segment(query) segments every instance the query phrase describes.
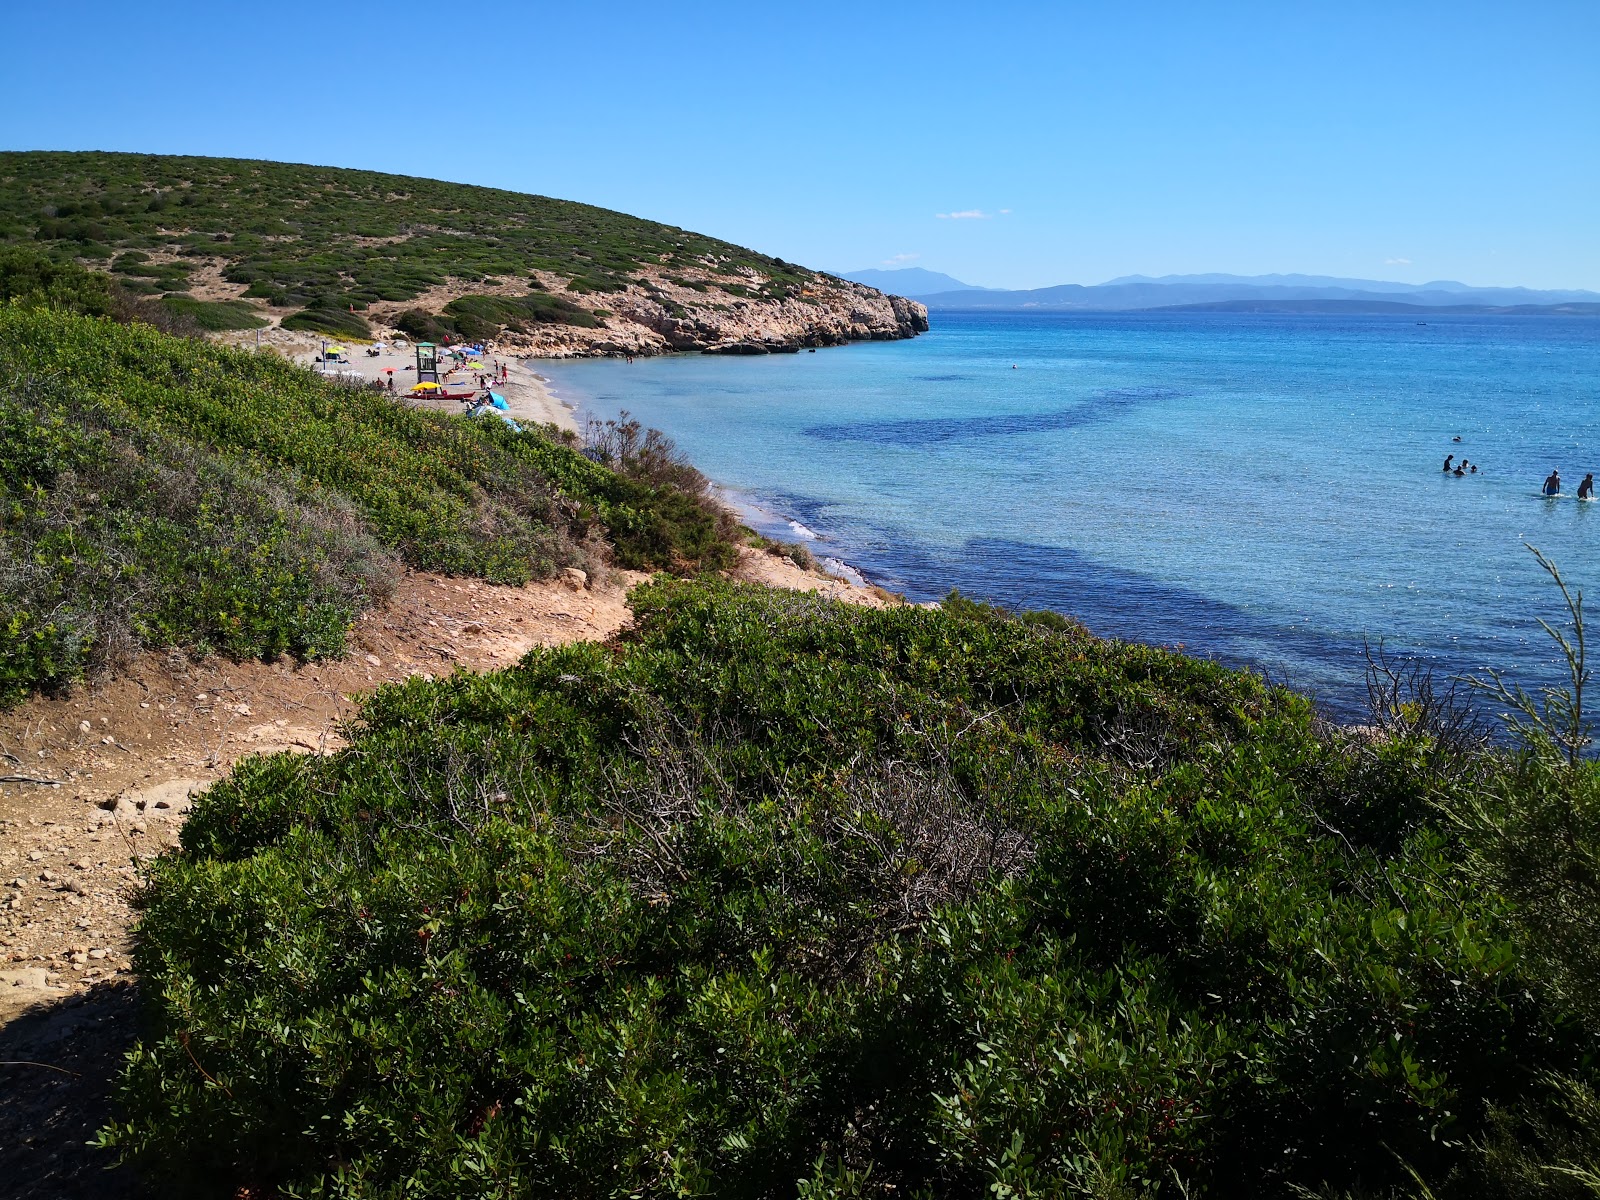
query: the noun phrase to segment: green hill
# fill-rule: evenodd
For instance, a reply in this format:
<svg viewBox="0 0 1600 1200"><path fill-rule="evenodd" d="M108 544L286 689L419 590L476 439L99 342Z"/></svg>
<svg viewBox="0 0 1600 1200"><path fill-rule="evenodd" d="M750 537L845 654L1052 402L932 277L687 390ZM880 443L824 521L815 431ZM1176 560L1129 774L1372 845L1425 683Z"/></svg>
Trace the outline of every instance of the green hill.
<svg viewBox="0 0 1600 1200"><path fill-rule="evenodd" d="M246 298L334 313L385 301L407 301L447 281L466 286L528 278L533 270L560 276L574 293L615 293L639 272L710 271L757 300L788 297L817 276L801 267L699 234L584 204L500 190L364 171L248 160L90 152L0 152L0 240L33 241L63 255L102 264L135 290L180 294L192 283L195 263L220 259L226 280L244 286Z"/></svg>
<svg viewBox="0 0 1600 1200"><path fill-rule="evenodd" d="M338 653L353 617L392 588L399 564L515 584L585 560L591 532L607 536L623 566L693 567L723 561L728 521L706 501L694 472L672 471L670 480L627 478L594 463L547 431L514 432L500 421L427 413L368 390L330 384L280 359L165 335L150 327L28 306L20 298L0 308L0 700L72 680L135 647L183 646L245 657L290 653L303 658ZM9 277L17 292L94 311L115 306L116 299L93 274L37 272Z"/></svg>

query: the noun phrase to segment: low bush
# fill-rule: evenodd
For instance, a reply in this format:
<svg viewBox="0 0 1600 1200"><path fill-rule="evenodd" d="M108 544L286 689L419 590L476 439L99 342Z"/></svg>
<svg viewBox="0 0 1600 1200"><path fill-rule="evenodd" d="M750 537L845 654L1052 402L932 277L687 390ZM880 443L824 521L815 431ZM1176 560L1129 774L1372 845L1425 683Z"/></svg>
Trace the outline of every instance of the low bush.
<svg viewBox="0 0 1600 1200"><path fill-rule="evenodd" d="M449 302L441 313L435 314L418 309L407 310L396 319L395 327L417 339L443 342L460 340L473 341L499 336L506 328L521 333L538 324L560 324L589 328L599 326L602 322L596 315L564 298L540 292L518 297L479 295L461 297Z"/></svg>
<svg viewBox="0 0 1600 1200"><path fill-rule="evenodd" d="M322 333L343 337L370 339L372 335L371 327L365 318L356 313L341 308L306 308L283 319L279 324L286 329Z"/></svg>
<svg viewBox="0 0 1600 1200"><path fill-rule="evenodd" d="M208 331L243 330L261 328L269 323L261 317L257 308L245 301L202 301L184 293L164 295L161 303L172 312L189 318L202 329Z"/></svg>
<svg viewBox="0 0 1600 1200"><path fill-rule="evenodd" d="M1519 963L1496 900L1452 871L1450 841L1427 817L1429 779L1403 766L1422 748L1404 738L1382 746L1327 731L1304 700L1208 662L963 609L863 611L804 595L710 583L657 583L634 593L637 627L616 645L537 650L511 671L380 689L339 756L250 759L199 801L177 852L154 865L136 943L149 1023L122 1082L122 1115L103 1137L179 1194L394 1196L1246 1196L1403 1194L1419 1181L1442 1191L1546 1070L1593 1082L1592 1048ZM1355 842L1326 817L1330 798L1369 784L1389 763L1410 815L1383 849Z"/></svg>
<svg viewBox="0 0 1600 1200"><path fill-rule="evenodd" d="M88 271L70 260L57 259L29 247L0 245L0 303L13 301L29 307L51 306L66 311L95 316L111 316L117 311L117 303L113 283L107 276Z"/></svg>

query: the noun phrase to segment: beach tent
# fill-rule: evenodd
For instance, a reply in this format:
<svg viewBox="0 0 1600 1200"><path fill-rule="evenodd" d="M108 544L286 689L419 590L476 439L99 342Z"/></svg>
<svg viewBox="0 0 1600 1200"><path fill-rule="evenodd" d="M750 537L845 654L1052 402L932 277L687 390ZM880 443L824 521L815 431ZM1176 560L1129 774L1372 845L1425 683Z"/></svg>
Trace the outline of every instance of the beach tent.
<svg viewBox="0 0 1600 1200"><path fill-rule="evenodd" d="M507 400L499 392L489 391L490 402L496 409L507 410L509 407Z"/></svg>

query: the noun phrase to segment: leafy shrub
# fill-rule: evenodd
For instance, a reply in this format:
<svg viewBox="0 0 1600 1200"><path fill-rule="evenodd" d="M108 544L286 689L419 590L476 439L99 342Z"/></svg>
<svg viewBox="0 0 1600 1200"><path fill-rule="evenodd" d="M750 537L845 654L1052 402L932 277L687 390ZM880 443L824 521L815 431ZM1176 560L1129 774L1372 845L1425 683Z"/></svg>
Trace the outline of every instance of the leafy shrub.
<svg viewBox="0 0 1600 1200"><path fill-rule="evenodd" d="M15 301L28 306L49 306L93 316L110 316L117 310L110 278L86 270L73 262L54 259L48 255L27 247L0 247L0 302Z"/></svg>
<svg viewBox="0 0 1600 1200"><path fill-rule="evenodd" d="M538 291L521 297L487 296L466 296L450 301L442 313L434 314L418 309L406 310L396 320L395 327L417 339L441 342L494 338L507 328L524 333L531 325L552 323L591 328L602 324L597 316L565 299Z"/></svg>
<svg viewBox="0 0 1600 1200"><path fill-rule="evenodd" d="M324 333L345 337L367 339L372 335L371 327L364 317L348 310L335 308L306 308L283 319L279 324L285 329Z"/></svg>
<svg viewBox="0 0 1600 1200"><path fill-rule="evenodd" d="M201 301L186 294L168 294L162 298L162 304L174 313L189 317L202 329L209 331L235 330L261 328L267 324L254 306L244 301Z"/></svg>
<svg viewBox="0 0 1600 1200"><path fill-rule="evenodd" d="M384 687L366 707L348 750L329 759L255 758L200 800L176 853L154 866L136 948L150 1019L123 1081L123 1115L104 1138L186 1195L232 1190L347 1196L565 1195L1282 1196L1299 1187L1373 1195L1447 1177L1544 1068L1582 1073L1585 1043L1533 994L1490 898L1449 871L1449 842L1422 816L1386 851L1353 845L1319 815L1319 789L1351 769L1348 740L1324 738L1308 703L1243 674L1166 652L964 611L859 611L809 596L713 583L655 584L634 593L637 628L616 645L537 650L509 672Z"/></svg>

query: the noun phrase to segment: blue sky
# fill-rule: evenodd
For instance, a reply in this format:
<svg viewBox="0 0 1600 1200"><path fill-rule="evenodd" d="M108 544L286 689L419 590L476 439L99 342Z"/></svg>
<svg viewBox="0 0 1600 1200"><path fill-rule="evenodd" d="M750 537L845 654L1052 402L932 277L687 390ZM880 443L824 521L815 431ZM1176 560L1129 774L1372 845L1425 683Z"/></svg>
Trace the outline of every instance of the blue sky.
<svg viewBox="0 0 1600 1200"><path fill-rule="evenodd" d="M646 215L830 270L913 264L992 286L1029 287L1134 274L1299 272L1419 281L1452 277L1473 284L1600 288L1600 4L1593 0L1289 3L805 3L437 3L53 3L16 6L7 20L11 55L0 132L4 148L88 148L261 157L421 174L576 199Z"/></svg>

